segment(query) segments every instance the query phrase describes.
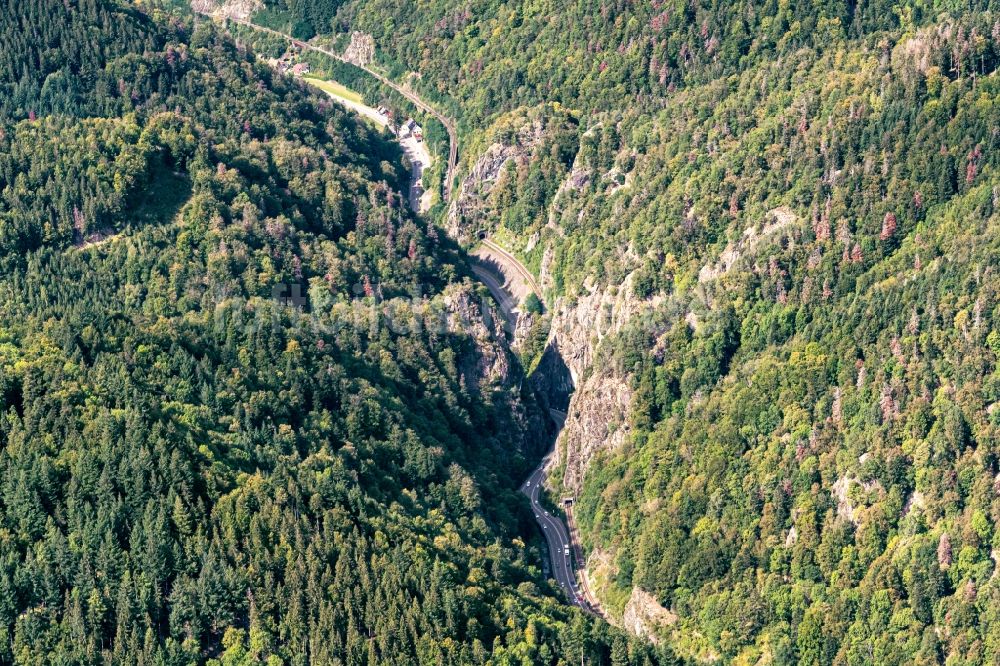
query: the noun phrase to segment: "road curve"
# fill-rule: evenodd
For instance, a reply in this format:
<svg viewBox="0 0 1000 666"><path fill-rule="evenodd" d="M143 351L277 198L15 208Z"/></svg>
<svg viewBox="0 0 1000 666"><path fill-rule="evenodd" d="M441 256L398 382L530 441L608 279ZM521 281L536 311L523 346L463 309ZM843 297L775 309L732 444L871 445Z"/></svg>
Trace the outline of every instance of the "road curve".
<svg viewBox="0 0 1000 666"><path fill-rule="evenodd" d="M472 271L486 286L499 306L507 332L513 334L516 329L518 315L515 311L519 303L516 299L507 293L502 282L486 267L474 263L470 266Z"/></svg>
<svg viewBox="0 0 1000 666"><path fill-rule="evenodd" d="M577 571L583 568L584 560L582 547L570 524L570 530L561 517L550 515L538 500L546 477L545 469L553 452L549 452L520 488L522 493L529 497L536 520L542 530L548 546L554 577L572 604L590 613L598 615L608 621L607 615L589 586L585 573L581 570L578 577ZM564 425L567 414L559 410L549 409L550 416L560 431ZM567 507L567 518L572 518L571 507Z"/></svg>
<svg viewBox="0 0 1000 666"><path fill-rule="evenodd" d="M529 498L536 520L541 528L548 547L552 568L553 577L564 592L570 603L586 610L591 610L582 595L577 582L572 554L572 546L567 527L561 518L550 514L540 502L541 488L546 476L544 467L548 460L548 455L521 486L520 491Z"/></svg>
<svg viewBox="0 0 1000 666"><path fill-rule="evenodd" d="M562 518L550 514L539 501L546 475L545 468L551 456L551 451L522 485L519 490L529 498L537 522L542 530L548 546L554 577L572 604L588 612L603 615L602 611L586 584L586 579L581 576L582 586L578 584L573 554L582 552L580 546L571 540L570 532ZM311 50L358 67L397 92L416 106L442 123L449 135L449 158L443 190L446 202L451 199L453 182L457 166L458 138L454 121L429 105L413 92L394 82L382 74L366 66L350 61L340 54L296 39L284 33L232 16L224 19L286 39L300 48ZM540 299L542 292L530 271L510 253L488 239L483 239L481 243L507 259ZM515 305L503 288L488 271L479 271L474 266L473 271L488 287L497 299L506 316L512 313ZM566 413L550 408L550 415L560 431L565 423Z"/></svg>
<svg viewBox="0 0 1000 666"><path fill-rule="evenodd" d="M507 260L515 269L528 286L529 286L541 300L542 292L530 271L513 255L503 248L486 237L480 241L483 246L497 253Z"/></svg>
<svg viewBox="0 0 1000 666"><path fill-rule="evenodd" d="M411 102L418 108L434 117L444 125L449 136L449 156L444 185L444 201L451 200L452 186L457 165L458 149L458 141L457 132L454 121L425 102L415 93L396 83L384 75L366 66L350 61L342 55L324 48L299 40L279 31L259 25L247 20L233 17L225 17L229 21L283 38L299 47L323 54L340 61L351 64L365 71L387 86L393 89Z"/></svg>

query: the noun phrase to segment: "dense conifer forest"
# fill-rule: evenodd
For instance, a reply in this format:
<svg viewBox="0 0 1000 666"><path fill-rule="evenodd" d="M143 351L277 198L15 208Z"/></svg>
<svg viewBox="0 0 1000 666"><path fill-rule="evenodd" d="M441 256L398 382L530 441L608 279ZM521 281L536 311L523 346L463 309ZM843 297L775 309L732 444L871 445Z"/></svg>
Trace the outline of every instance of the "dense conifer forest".
<svg viewBox="0 0 1000 666"><path fill-rule="evenodd" d="M1000 507L1000 313L998 309L1000 105L1000 8L995 2L573 2L450 1L347 0L321 32L339 40L354 29L373 35L380 65L450 110L462 125L464 174L483 173L502 148L508 158L492 178L475 181L452 228L492 233L537 273L550 303L576 321L596 292L615 305L591 314L584 337L603 331L583 383L599 375L628 387L628 415L610 427L607 440L619 442L584 465L577 511L601 598L619 616L635 588L647 592L673 616L654 633L686 657L726 663L995 663L1000 653L997 580ZM596 427L606 415L599 405L575 402L567 421ZM606 333L622 302L642 312L615 334ZM296 16L296 3L275 2L270 16Z"/></svg>
<svg viewBox="0 0 1000 666"><path fill-rule="evenodd" d="M407 174L397 145L309 88L262 65L252 46L277 56L285 43L236 30L241 41L172 3L101 0L24 0L0 10L0 664L577 664L655 664L681 660L750 664L982 664L1000 659L1000 530L1000 178L1000 6L987 0L896 3L744 1L267 0L256 18L272 27L342 49L357 30L375 43L375 66L416 90L459 122L462 155L455 203L419 220L406 207ZM545 293L531 305L535 353L549 329L562 335L568 363L586 360L561 439L552 496L573 492L592 582L610 619L634 630L637 591L663 610L642 639L567 606L543 573L544 557L528 505L515 489L546 448L552 429L518 363L487 316L461 248L443 229L465 238L488 232L533 270ZM622 415L608 409L608 395L628 396Z"/></svg>
<svg viewBox="0 0 1000 666"><path fill-rule="evenodd" d="M206 20L107 0L25 0L0 7L0 316L0 664L365 664L664 663L671 656L560 604L543 576L529 508L515 488L547 445L547 427L529 391L518 392L520 370L481 314L481 291L468 280L463 256L437 229L410 215L403 194L408 180L396 144L292 79L275 74Z"/></svg>

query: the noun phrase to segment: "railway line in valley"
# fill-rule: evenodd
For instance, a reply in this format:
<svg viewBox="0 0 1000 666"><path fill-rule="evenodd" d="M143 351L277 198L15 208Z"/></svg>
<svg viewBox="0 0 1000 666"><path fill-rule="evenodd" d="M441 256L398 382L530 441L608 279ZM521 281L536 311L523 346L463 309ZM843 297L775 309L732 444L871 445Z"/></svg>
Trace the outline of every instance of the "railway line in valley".
<svg viewBox="0 0 1000 666"><path fill-rule="evenodd" d="M542 291L531 273L516 257L500 246L488 238L481 238L480 242L482 246L493 252L504 265L509 267L517 273L518 275L535 294L540 299L542 299Z"/></svg>
<svg viewBox="0 0 1000 666"><path fill-rule="evenodd" d="M555 452L555 443L552 448L518 489L528 498L536 521L546 542L553 578L571 604L587 612L607 617L591 590L583 570L584 560L583 551L572 518L572 506L566 506L569 523L561 516L548 510L542 502L544 484L547 476L546 468ZM500 307L501 313L511 331L515 329L518 315L517 307L529 290L541 299L542 292L533 275L513 254L485 236L479 239L487 262L473 264L472 271L488 289ZM450 200L457 162L458 140L454 121L430 106L416 94L369 67L356 63L333 51L295 39L287 34L239 18L227 17L229 21L283 38L299 48L311 50L343 62L357 66L400 94L421 110L437 119L447 130L449 137L449 156L443 192L445 201ZM411 184L410 203L416 213L426 212L417 189L421 174L431 160L425 146L408 146L401 140L405 152L410 159L413 170ZM381 124L385 121L377 110L362 103L343 100L330 93L336 99L352 110ZM549 409L549 415L560 432L568 415L558 409ZM516 281L519 288L511 290Z"/></svg>
<svg viewBox="0 0 1000 666"><path fill-rule="evenodd" d="M449 157L443 187L443 197L445 201L450 201L454 178L457 166L458 150L458 137L455 121L442 113L426 102L417 94L370 67L350 60L341 54L320 46L296 39L285 33L237 17L227 17L228 21L282 38L299 48L316 52L345 63L355 66L369 74L388 87L394 90L424 112L438 120L445 128L449 137Z"/></svg>
<svg viewBox="0 0 1000 666"><path fill-rule="evenodd" d="M605 617L603 610L591 590L582 569L584 564L582 548L575 536L574 532L560 516L549 511L541 502L542 490L547 475L546 470L554 450L542 459L538 466L520 487L520 491L529 498L535 519L541 529L548 549L553 578L563 591L569 602L587 612ZM549 413L558 430L562 430L567 414L559 410L550 409Z"/></svg>
<svg viewBox="0 0 1000 666"><path fill-rule="evenodd" d="M547 468L555 451L555 441L552 450L548 453L520 487L520 491L529 498L535 519L541 530L548 549L553 578L563 591L570 603L586 611L607 618L606 614L590 587L584 571L584 553L572 515L572 505L565 506L568 521L548 510L541 501ZM541 292L532 274L515 256L487 238L480 238L481 245L488 250L492 264L473 264L473 271L488 288L498 304L510 330L514 330L518 314L515 309L519 302L517 296L509 291L511 281L502 271L515 272L524 285L541 299ZM559 432L564 426L568 414L556 409L549 409L549 415Z"/></svg>

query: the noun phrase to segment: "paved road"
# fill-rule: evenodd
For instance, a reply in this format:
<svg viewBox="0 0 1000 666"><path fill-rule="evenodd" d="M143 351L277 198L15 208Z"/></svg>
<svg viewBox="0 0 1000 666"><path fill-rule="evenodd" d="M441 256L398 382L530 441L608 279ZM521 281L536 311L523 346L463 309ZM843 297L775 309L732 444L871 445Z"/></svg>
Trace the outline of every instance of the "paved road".
<svg viewBox="0 0 1000 666"><path fill-rule="evenodd" d="M506 260L504 263L511 265L518 273L525 282L535 293L541 300L542 292L531 273L519 260L506 250L489 239L486 238L481 240L481 244L485 247L491 250Z"/></svg>
<svg viewBox="0 0 1000 666"><path fill-rule="evenodd" d="M436 118L445 127L449 137L449 154L448 165L444 185L444 200L450 200L452 191L452 185L457 164L458 148L457 132L454 120L441 113L425 102L414 92L396 83L387 77L365 65L360 65L347 59L341 54L295 39L284 33L254 23L246 20L228 16L227 19L239 24L280 37L294 44L300 48L311 50L358 67L371 75L387 86L393 89L410 101L418 108Z"/></svg>
<svg viewBox="0 0 1000 666"><path fill-rule="evenodd" d="M502 282L486 267L472 262L471 270L487 287L500 307L501 315L503 316L506 329L512 335L516 329L518 315L515 310L519 304L517 300L506 291Z"/></svg>
<svg viewBox="0 0 1000 666"><path fill-rule="evenodd" d="M487 287L500 307L508 332L513 333L516 329L518 318L517 308L531 290L541 299L541 294L533 277L526 267L508 252L488 239L481 239L482 247L473 252L471 267L473 272ZM523 284L518 284L512 277L520 277Z"/></svg>
<svg viewBox="0 0 1000 666"><path fill-rule="evenodd" d="M518 314L516 310L530 289L541 299L541 293L531 273L511 254L488 239L481 239L482 247L474 252L471 267L473 272L487 287L499 305L507 326L507 330L512 334L516 329ZM523 286L511 281L512 273L516 273L523 282Z"/></svg>
<svg viewBox="0 0 1000 666"><path fill-rule="evenodd" d="M578 582L574 561L574 553L576 566L583 566L582 546L571 538L571 532L562 518L547 511L539 500L546 475L545 469L554 451L547 454L519 490L530 499L533 512L547 542L554 578L563 590L571 603L589 612L605 616L602 609L587 585L585 577L581 575ZM486 267L474 264L471 269L486 285L499 304L509 326L515 326L517 314L513 309L517 304L515 300L506 290L502 282ZM537 285L530 273L515 257L487 239L483 239L482 243L502 256L520 272L528 285L540 295ZM551 408L549 412L559 431L564 427L567 413Z"/></svg>
<svg viewBox="0 0 1000 666"><path fill-rule="evenodd" d="M545 467L553 452L549 452L519 490L529 497L535 516L548 545L554 577L572 604L590 612L602 613L585 584L582 589L578 584L572 551L581 552L578 544L572 543L568 529L561 517L551 515L540 503L541 488L546 476ZM226 17L234 22L281 37L304 49L308 49L357 66L400 94L420 109L436 118L446 129L449 135L449 157L444 186L444 199L450 200L457 163L458 140L454 121L429 105L414 93L368 67L349 61L340 54L293 38L287 34L234 17ZM506 318L511 315L516 304L490 272L474 266L473 271L487 286L500 304ZM486 238L482 244L508 260L541 299L541 292L532 274L511 254ZM565 423L566 413L551 408L550 414L560 431ZM365 107L365 115L369 115L370 107Z"/></svg>
<svg viewBox="0 0 1000 666"><path fill-rule="evenodd" d="M432 157L425 142L419 141L411 135L397 140L411 165L411 176L408 200L413 211L422 214L430 209L431 193L422 190L422 174L432 161ZM376 109L365 104L344 98L330 91L325 91L330 97L341 105L361 115L381 127L388 127L388 118ZM308 82L309 78L303 79Z"/></svg>
<svg viewBox="0 0 1000 666"><path fill-rule="evenodd" d="M540 503L541 489L546 477L545 466L553 453L549 453L521 486L520 491L530 499L533 512L546 540L551 560L553 577L563 590L571 603L588 611L592 610L584 598L583 593L578 584L572 553L573 549L568 529L561 517L552 514ZM560 430L565 421L566 413L552 409L550 413Z"/></svg>

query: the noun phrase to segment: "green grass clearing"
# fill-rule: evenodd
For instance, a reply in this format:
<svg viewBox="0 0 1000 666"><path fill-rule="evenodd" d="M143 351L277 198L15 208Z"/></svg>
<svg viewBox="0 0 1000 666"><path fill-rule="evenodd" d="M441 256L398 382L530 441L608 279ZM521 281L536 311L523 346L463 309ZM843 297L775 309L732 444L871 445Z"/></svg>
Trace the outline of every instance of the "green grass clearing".
<svg viewBox="0 0 1000 666"><path fill-rule="evenodd" d="M335 81L324 79L309 75L302 77L314 85L328 93L345 100L356 103L363 103L363 99L360 94Z"/></svg>

